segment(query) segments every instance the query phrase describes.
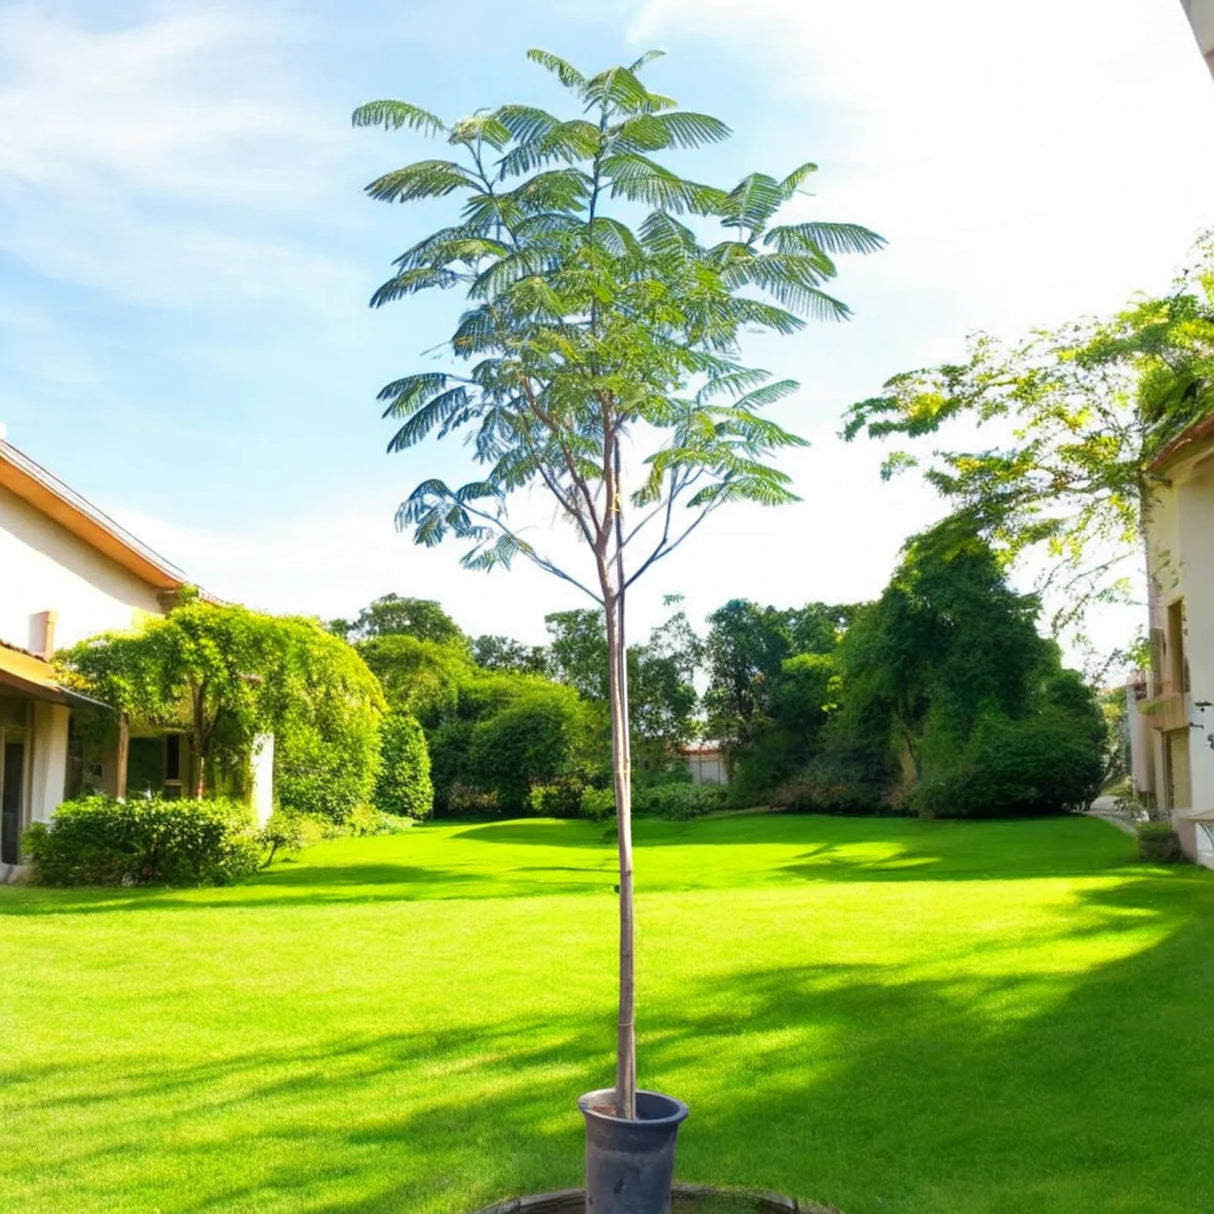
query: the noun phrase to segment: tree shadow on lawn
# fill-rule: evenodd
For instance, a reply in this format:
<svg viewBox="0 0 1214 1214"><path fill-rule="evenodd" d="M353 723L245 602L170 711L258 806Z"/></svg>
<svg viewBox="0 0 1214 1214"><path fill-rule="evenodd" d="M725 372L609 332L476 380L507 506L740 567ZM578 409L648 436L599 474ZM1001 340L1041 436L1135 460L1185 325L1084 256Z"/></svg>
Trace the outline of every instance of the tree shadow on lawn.
<svg viewBox="0 0 1214 1214"><path fill-rule="evenodd" d="M166 886L57 888L26 885L0 895L0 916L71 914L86 915L116 911L177 910L322 905L344 902L434 900L469 896L460 890L467 884L486 881L483 876L451 869L391 864L286 868L278 867L258 873L240 885L211 887L174 887ZM445 884L453 887L448 895L439 891ZM503 896L488 891L481 896Z"/></svg>
<svg viewBox="0 0 1214 1214"><path fill-rule="evenodd" d="M1136 867L1133 841L1108 824L1080 815L1028 819L927 821L906 817L780 814L675 822L644 819L637 821L634 841L638 856L653 847L737 849L740 859L753 847L811 845L788 862L779 857L758 857L758 869L811 881L885 881L1065 878ZM452 836L453 840L542 846L593 847L585 823L515 820L471 827ZM639 871L638 888L644 888L644 870Z"/></svg>
<svg viewBox="0 0 1214 1214"><path fill-rule="evenodd" d="M638 891L644 893L802 881L823 883L998 880L1141 874L1155 871L1134 862L1133 841L1106 824L1085 818L966 823L797 815L763 830L751 825L730 829L732 823L647 823L638 834ZM587 840L586 823L539 820L496 823L451 834L449 844L486 841L558 847L582 847L589 864L456 867L389 862L336 864L283 861L239 886L206 889L158 887L57 889L30 886L0 889L0 915L93 914L111 911L330 905L343 902L429 901L612 893L617 876L610 862L614 852ZM650 876L646 871L644 851L656 843L684 845L686 856ZM811 844L789 860L754 848ZM982 838L984 849L975 857L974 837ZM564 874L585 874L587 879L573 880ZM724 841L735 851L716 847Z"/></svg>
<svg viewBox="0 0 1214 1214"><path fill-rule="evenodd" d="M872 1211L1066 1211L1203 1212L1214 1189L1214 1156L1190 1148L1214 1135L1214 1064L1202 1042L1214 996L1214 884L1202 873L1176 873L1077 894L1093 915L1088 927L1064 933L1072 941L1151 924L1165 933L1154 944L1083 972L1068 972L1063 942L1042 942L1039 970L1015 976L987 973L979 955L955 977L912 982L849 966L827 979L820 970L755 970L742 981L749 996L744 1024L751 1039L744 1067L712 1077L713 1048L704 1050L698 1102L701 1139L687 1135L680 1174L736 1183L757 1183L836 1204L850 1214ZM810 1021L829 1029L830 1047L791 1046L800 1025ZM710 1147L745 1141L747 1154ZM698 1030L709 1036L710 1015Z"/></svg>
<svg viewBox="0 0 1214 1214"><path fill-rule="evenodd" d="M927 977L867 963L754 968L678 983L678 1001L642 998L640 1054L643 1084L686 1098L693 1110L680 1142L679 1177L703 1182L764 1187L836 1204L848 1214L990 1214L1202 1211L1214 1186L1214 1156L1193 1147L1214 1135L1214 1062L1201 1044L1214 994L1214 884L1202 873L1175 872L1077 894L1086 923L1042 934L1031 968L1010 972L987 964L983 946L956 956L954 972ZM147 1102L149 1143L171 1130L175 1168L195 1181L166 1195L166 1212L287 1209L323 1214L470 1211L499 1198L579 1183L582 1131L574 1103L580 1092L610 1080L611 1015L600 999L584 1011L536 1021L492 1014L475 1028L330 1039L305 1050L251 1051L193 1066L158 1065L141 1074L131 1099ZM1157 934L1119 959L1081 969L1064 947L1068 938L1099 932L1111 938L1144 924ZM72 1143L55 1142L40 1161L58 1174L89 1169L108 1149L62 1158ZM247 1107L241 1157L233 1161L231 1136L204 1128ZM46 1094L41 1080L9 1074L31 1083L29 1101ZM110 1124L106 1102L98 1096L96 1117ZM166 1126L160 1104L168 1094L174 1104ZM95 1083L104 1086L109 1071L98 1060Z"/></svg>

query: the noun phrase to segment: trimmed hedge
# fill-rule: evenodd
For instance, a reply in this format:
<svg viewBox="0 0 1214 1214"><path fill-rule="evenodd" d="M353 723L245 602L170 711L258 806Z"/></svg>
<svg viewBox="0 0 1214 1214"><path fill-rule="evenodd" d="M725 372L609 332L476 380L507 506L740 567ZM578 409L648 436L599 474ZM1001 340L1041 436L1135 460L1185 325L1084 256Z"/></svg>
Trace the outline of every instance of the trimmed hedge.
<svg viewBox="0 0 1214 1214"><path fill-rule="evenodd" d="M1084 720L1052 708L1028 718L1011 721L994 713L980 719L958 759L944 770L929 773L911 795L910 805L924 817L1027 817L1085 810L1099 790L1104 769L1101 742L1087 728Z"/></svg>
<svg viewBox="0 0 1214 1214"><path fill-rule="evenodd" d="M1150 821L1137 824L1135 832L1139 859L1149 863L1165 864L1182 862L1185 858L1179 837L1169 822L1157 821Z"/></svg>
<svg viewBox="0 0 1214 1214"><path fill-rule="evenodd" d="M429 751L422 727L412 715L401 712L390 714L383 722L381 730L381 762L374 794L374 805L383 812L414 819L428 818L433 810L434 790L431 780Z"/></svg>
<svg viewBox="0 0 1214 1214"><path fill-rule="evenodd" d="M537 816L559 818L574 818L582 815L582 807L586 784L579 776L559 776L547 783L535 785L530 790L528 802L531 812Z"/></svg>
<svg viewBox="0 0 1214 1214"><path fill-rule="evenodd" d="M262 866L264 845L256 829L250 808L242 802L228 799L180 800L134 798L126 803L99 795L61 804L50 823L36 823L25 833L23 845L38 883L52 885L122 885L156 883L184 885L230 884L251 875Z"/></svg>
<svg viewBox="0 0 1214 1214"><path fill-rule="evenodd" d="M588 787L583 790L580 800L580 813L582 817L595 822L607 821L616 817L615 793L613 788L601 789Z"/></svg>
<svg viewBox="0 0 1214 1214"><path fill-rule="evenodd" d="M674 820L687 820L726 808L728 801L728 790L725 786L706 784L668 784L633 790L633 812L640 816L658 816Z"/></svg>

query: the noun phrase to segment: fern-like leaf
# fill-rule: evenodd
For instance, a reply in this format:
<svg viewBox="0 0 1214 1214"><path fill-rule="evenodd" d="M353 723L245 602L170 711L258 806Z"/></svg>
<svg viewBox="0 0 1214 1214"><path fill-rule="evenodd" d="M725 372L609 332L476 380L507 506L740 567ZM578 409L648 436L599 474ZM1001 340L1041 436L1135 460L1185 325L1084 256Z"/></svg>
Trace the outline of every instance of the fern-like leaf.
<svg viewBox="0 0 1214 1214"><path fill-rule="evenodd" d="M526 58L556 75L563 86L580 93L584 90L587 83L586 77L566 61L552 53L536 48L527 51Z"/></svg>
<svg viewBox="0 0 1214 1214"><path fill-rule="evenodd" d="M365 192L376 200L405 202L423 198L444 196L462 188L477 188L477 184L462 167L452 161L438 160L425 160L404 167L381 176L365 188Z"/></svg>
<svg viewBox="0 0 1214 1214"><path fill-rule="evenodd" d="M404 127L432 135L447 129L445 125L435 114L404 101L383 99L366 103L353 110L352 125L357 127L382 126L390 131Z"/></svg>

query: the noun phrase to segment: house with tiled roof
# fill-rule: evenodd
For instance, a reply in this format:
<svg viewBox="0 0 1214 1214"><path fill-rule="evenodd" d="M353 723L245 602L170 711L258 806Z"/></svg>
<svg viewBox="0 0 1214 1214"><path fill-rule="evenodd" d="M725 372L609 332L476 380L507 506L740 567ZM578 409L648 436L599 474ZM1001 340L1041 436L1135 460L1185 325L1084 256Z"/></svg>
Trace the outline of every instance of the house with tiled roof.
<svg viewBox="0 0 1214 1214"><path fill-rule="evenodd" d="M8 441L0 428L0 880L17 864L20 835L34 821L47 821L64 798L92 789L124 797L133 768L147 791L172 794L181 789L186 741L179 733L130 738L124 720L109 723L116 742L101 753L88 753L76 724L88 713L94 718L108 709L62 685L50 660L55 650L103 631L130 628L149 616L165 614L187 582L181 571Z"/></svg>

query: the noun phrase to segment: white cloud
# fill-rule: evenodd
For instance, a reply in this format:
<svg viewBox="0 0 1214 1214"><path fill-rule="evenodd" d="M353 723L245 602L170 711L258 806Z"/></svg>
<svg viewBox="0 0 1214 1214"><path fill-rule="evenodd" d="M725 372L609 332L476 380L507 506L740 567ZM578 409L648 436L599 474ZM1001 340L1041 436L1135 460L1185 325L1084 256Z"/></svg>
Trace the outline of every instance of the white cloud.
<svg viewBox="0 0 1214 1214"><path fill-rule="evenodd" d="M39 9L11 8L0 18L0 213L4 218L0 247L42 274L97 288L132 302L192 306L213 300L275 296L325 309L334 298L353 299L363 290L358 272L281 235L285 223L324 214L342 151L340 117L309 104L283 65L300 26L261 11L222 5L164 7L144 23L98 31Z"/></svg>
<svg viewBox="0 0 1214 1214"><path fill-rule="evenodd" d="M751 0L742 21L734 0L648 0L632 26L632 40L707 37L737 57L741 71L770 97L771 137L794 153L802 147L822 161L823 207L869 223L891 239L891 249L863 270L905 310L906 301L921 300L920 315L905 318L913 329L960 317L967 327L1015 328L1118 306L1130 291L1161 285L1199 227L1214 218L1214 91L1179 5L1149 0L1022 0L1015 4L984 5L965 0L835 2L831 0Z"/></svg>

